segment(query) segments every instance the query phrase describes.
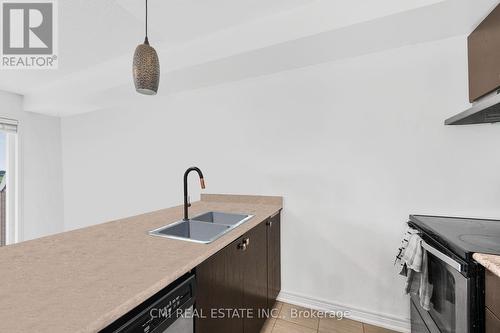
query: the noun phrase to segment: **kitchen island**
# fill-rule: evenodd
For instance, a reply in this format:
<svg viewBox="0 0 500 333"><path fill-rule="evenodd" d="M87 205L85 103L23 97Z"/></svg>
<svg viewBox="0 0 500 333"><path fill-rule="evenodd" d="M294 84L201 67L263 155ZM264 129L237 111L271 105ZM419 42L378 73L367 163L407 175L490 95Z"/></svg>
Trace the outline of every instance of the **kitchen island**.
<svg viewBox="0 0 500 333"><path fill-rule="evenodd" d="M282 209L282 198L264 196L214 195L207 194L201 196L201 201L193 203L190 209L192 216L210 211L252 214L253 218L209 244L203 244L151 236L147 232L183 218L182 206L175 207L12 245L0 249L0 273L2 284L0 291L0 332L98 332L117 319L186 273L190 271L246 233Z"/></svg>

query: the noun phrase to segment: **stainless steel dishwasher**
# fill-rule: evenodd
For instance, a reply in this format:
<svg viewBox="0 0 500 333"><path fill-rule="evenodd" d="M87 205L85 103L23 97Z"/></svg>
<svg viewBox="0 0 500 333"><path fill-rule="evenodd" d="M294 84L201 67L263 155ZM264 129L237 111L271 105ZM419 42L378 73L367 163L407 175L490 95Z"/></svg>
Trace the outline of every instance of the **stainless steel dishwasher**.
<svg viewBox="0 0 500 333"><path fill-rule="evenodd" d="M193 308L195 300L196 282L194 274L187 274L170 285L104 329L99 333L193 333L194 329Z"/></svg>

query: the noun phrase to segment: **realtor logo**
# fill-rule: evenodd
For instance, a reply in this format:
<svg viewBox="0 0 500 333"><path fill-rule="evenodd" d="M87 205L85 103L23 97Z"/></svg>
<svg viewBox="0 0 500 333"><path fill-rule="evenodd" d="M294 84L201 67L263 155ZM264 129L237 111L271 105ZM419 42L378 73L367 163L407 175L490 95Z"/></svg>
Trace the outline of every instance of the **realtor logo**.
<svg viewBox="0 0 500 333"><path fill-rule="evenodd" d="M57 68L56 41L56 5L54 0L39 1L35 0L19 0L15 1L5 0L2 3L2 56L0 67L4 69L38 69Z"/></svg>

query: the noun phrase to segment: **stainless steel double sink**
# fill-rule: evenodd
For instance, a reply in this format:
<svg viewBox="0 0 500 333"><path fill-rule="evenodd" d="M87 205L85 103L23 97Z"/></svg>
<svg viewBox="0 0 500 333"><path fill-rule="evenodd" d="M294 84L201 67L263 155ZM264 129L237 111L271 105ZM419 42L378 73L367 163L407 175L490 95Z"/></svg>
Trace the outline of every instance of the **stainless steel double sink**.
<svg viewBox="0 0 500 333"><path fill-rule="evenodd" d="M253 215L238 214L218 212L208 212L188 220L182 220L156 229L149 232L150 235L199 243L209 244L233 229L251 219Z"/></svg>

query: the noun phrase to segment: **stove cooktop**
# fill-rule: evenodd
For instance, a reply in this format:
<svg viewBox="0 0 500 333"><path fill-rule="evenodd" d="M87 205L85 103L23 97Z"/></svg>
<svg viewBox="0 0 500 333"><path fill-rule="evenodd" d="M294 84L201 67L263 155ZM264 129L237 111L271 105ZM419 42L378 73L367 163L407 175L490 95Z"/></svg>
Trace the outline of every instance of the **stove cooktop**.
<svg viewBox="0 0 500 333"><path fill-rule="evenodd" d="M410 221L417 225L431 237L435 239L451 250L457 255L465 259L470 260L473 253L483 253L500 255L500 220L475 219L469 218L446 217L418 215L410 215Z"/></svg>

